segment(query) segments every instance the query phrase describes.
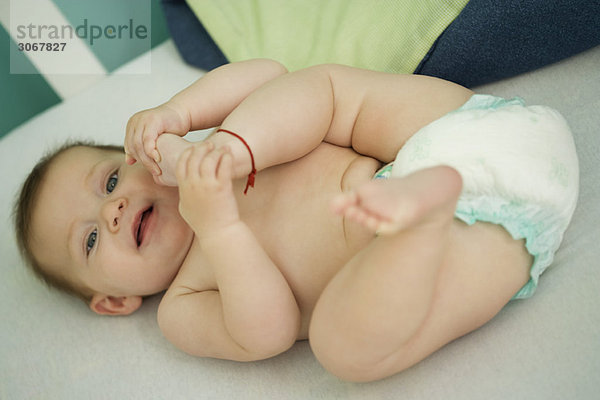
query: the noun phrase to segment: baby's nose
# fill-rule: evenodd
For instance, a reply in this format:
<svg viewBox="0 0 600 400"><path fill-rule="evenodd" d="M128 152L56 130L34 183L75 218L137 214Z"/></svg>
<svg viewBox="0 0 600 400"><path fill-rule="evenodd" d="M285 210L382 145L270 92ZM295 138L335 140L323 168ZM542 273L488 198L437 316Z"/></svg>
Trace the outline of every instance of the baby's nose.
<svg viewBox="0 0 600 400"><path fill-rule="evenodd" d="M127 207L127 200L124 198L118 198L118 199L107 201L103 209L103 216L107 224L108 229L112 232L116 232L120 229L121 221L124 212Z"/></svg>

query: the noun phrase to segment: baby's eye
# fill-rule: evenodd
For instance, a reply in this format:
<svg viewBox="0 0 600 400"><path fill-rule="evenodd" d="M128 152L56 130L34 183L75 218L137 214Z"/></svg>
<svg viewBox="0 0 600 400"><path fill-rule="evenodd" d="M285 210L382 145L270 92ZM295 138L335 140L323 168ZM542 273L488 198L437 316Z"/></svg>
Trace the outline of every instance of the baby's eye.
<svg viewBox="0 0 600 400"><path fill-rule="evenodd" d="M93 248L96 242L97 238L97 231L95 228L94 231L88 236L86 246L86 253L88 256L90 252Z"/></svg>
<svg viewBox="0 0 600 400"><path fill-rule="evenodd" d="M110 175L107 181L106 186L106 190L108 194L112 193L112 192L115 188L118 182L118 171Z"/></svg>

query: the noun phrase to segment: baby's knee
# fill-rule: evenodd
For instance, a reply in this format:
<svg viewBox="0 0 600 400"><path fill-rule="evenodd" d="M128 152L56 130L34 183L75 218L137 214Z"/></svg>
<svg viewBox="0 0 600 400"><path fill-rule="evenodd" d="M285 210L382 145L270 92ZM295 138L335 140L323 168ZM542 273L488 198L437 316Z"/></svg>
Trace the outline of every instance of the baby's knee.
<svg viewBox="0 0 600 400"><path fill-rule="evenodd" d="M326 370L342 380L353 382L367 382L381 379L398 372L410 366L408 363L403 368L401 358L400 351L390 355L386 345L374 343L373 336L362 330L352 327L347 327L336 329L330 326L323 326L326 324L311 324L309 335L309 341L315 357Z"/></svg>
<svg viewBox="0 0 600 400"><path fill-rule="evenodd" d="M356 358L358 358L359 349L348 348L342 343L345 340L337 335L327 334L323 332L312 332L312 328L309 340L313 353L322 366L329 372L343 380L350 381L362 381L364 367L362 362Z"/></svg>

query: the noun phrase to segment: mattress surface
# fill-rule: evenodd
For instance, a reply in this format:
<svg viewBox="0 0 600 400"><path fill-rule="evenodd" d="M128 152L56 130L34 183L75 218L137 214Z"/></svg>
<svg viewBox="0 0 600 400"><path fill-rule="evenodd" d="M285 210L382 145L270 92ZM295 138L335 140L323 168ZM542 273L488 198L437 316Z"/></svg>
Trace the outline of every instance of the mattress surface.
<svg viewBox="0 0 600 400"><path fill-rule="evenodd" d="M0 248L0 316L0 399L42 398L47 399L91 399L124 398L130 399L189 398L214 399L334 399L395 398L418 399L583 399L596 397L600 387L597 377L600 372L600 251L600 133L600 48L532 73L475 89L479 92L510 98L518 94L530 104L545 104L562 112L573 132L580 162L580 199L571 224L552 265L541 278L537 292L531 299L511 302L488 325L457 340L405 372L371 384L352 384L339 381L320 366L304 341L282 355L262 362L245 363L195 358L178 351L162 337L155 318L159 297L149 298L138 312L128 317L98 317L79 301L44 288L25 270L14 242L10 219L13 198L26 173L45 150L71 137L121 144L127 118L136 111L162 103L203 73L184 65L170 41L141 57L152 57L151 75L113 75L77 96L54 107L14 130L0 141L0 168L2 172Z"/></svg>

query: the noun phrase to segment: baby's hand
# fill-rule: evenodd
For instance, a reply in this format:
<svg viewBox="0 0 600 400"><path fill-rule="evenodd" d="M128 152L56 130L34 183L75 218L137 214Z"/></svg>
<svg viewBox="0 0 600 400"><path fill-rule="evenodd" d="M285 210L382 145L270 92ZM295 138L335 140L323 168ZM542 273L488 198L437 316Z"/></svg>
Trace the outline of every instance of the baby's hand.
<svg viewBox="0 0 600 400"><path fill-rule="evenodd" d="M157 107L150 109L141 111L135 114L129 119L126 129L126 135L124 144L126 156L126 162L131 165L137 161L141 161L147 170L154 175L160 175L161 171L158 164L160 160L160 154L157 150L156 146L156 142L159 136L164 133L171 133L180 136L187 134L190 129L190 122L186 112L180 109L176 104L166 103Z"/></svg>
<svg viewBox="0 0 600 400"><path fill-rule="evenodd" d="M209 142L199 142L185 150L180 157L177 164L177 179L180 197L179 204L179 212L201 240L239 222L239 214L235 197L232 188L232 179L233 159L228 147L222 147L215 150L213 144Z"/></svg>

